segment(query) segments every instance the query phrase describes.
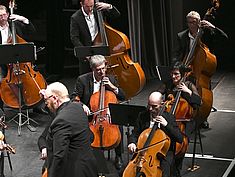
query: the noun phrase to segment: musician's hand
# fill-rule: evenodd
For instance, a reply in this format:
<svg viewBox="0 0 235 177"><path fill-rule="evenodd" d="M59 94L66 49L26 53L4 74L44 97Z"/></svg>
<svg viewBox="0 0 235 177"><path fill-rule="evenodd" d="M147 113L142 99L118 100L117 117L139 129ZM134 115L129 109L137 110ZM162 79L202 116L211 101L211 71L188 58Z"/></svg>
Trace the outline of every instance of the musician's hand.
<svg viewBox="0 0 235 177"><path fill-rule="evenodd" d="M111 9L112 9L112 5L107 3L102 2L99 2L95 3L95 5L97 9L98 10Z"/></svg>
<svg viewBox="0 0 235 177"><path fill-rule="evenodd" d="M89 107L84 104L82 106L84 111L88 117L88 114L89 116L91 112L89 108Z"/></svg>
<svg viewBox="0 0 235 177"><path fill-rule="evenodd" d="M153 118L153 122L154 121L161 124L161 125L165 127L168 123L164 117L162 116L157 116Z"/></svg>
<svg viewBox="0 0 235 177"><path fill-rule="evenodd" d="M22 22L26 24L29 24L29 20L23 16L22 16L15 14L11 14L9 17L9 19L14 20L12 21L16 21L17 20Z"/></svg>
<svg viewBox="0 0 235 177"><path fill-rule="evenodd" d="M131 142L128 146L129 151L133 153L134 151L135 153L137 146L136 148L136 144L132 143Z"/></svg>
<svg viewBox="0 0 235 177"><path fill-rule="evenodd" d="M5 148L5 144L3 140L0 140L0 151L3 151Z"/></svg>
<svg viewBox="0 0 235 177"><path fill-rule="evenodd" d="M215 26L213 24L206 20L203 20L199 23L201 23L201 27L208 28L213 28L214 30Z"/></svg>
<svg viewBox="0 0 235 177"><path fill-rule="evenodd" d="M104 84L105 85L110 89L116 94L118 94L118 88L114 85L112 83L109 79L108 77L103 77L103 80L102 80Z"/></svg>
<svg viewBox="0 0 235 177"><path fill-rule="evenodd" d="M179 91L183 91L184 92L189 93L189 95L192 95L192 91L184 84L186 83L181 82L177 87Z"/></svg>
<svg viewBox="0 0 235 177"><path fill-rule="evenodd" d="M41 152L41 156L40 159L45 160L47 157L47 149L45 148L43 148Z"/></svg>
<svg viewBox="0 0 235 177"><path fill-rule="evenodd" d="M43 97L44 97L46 90L45 89L41 89L39 92L39 94Z"/></svg>

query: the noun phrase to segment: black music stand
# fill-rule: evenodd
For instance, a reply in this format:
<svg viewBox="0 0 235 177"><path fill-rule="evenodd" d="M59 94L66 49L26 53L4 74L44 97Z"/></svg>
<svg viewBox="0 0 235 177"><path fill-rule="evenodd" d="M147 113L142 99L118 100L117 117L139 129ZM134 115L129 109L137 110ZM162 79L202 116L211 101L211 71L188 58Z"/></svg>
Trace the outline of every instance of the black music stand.
<svg viewBox="0 0 235 177"><path fill-rule="evenodd" d="M0 51L1 55L0 56L0 60L2 64L7 64L11 63L18 64L22 62L30 62L35 61L36 57L36 48L33 43L26 43L24 44L8 44L0 45ZM36 131L35 127L32 127L29 123L29 119L37 124L37 122L30 118L29 117L28 112L28 108L26 111L26 115L22 113L22 100L22 88L23 84L21 83L19 78L19 83L14 84L17 86L11 86L18 89L18 93L16 94L18 97L19 105L19 109L17 115L12 118L9 122L13 121L18 124L18 135L22 134L21 133L21 126L22 126L27 123L27 127L32 131ZM16 70L18 71L13 71L17 77L19 77L26 72L22 70ZM26 121L22 122L22 117L26 117ZM15 120L18 116L18 122Z"/></svg>
<svg viewBox="0 0 235 177"><path fill-rule="evenodd" d="M74 49L74 53L75 57L80 58L84 58L88 56L98 55L109 56L110 54L109 47L107 46L101 45L103 46L83 46L75 47Z"/></svg>
<svg viewBox="0 0 235 177"><path fill-rule="evenodd" d="M116 124L122 126L126 126L127 128L126 137L127 135L127 143L129 142L130 130L130 126L135 126L136 120L140 112L147 110L145 109L147 108L143 106L124 104L117 104L109 103L109 108L111 116L112 124ZM129 153L127 158L128 160L129 162Z"/></svg>
<svg viewBox="0 0 235 177"><path fill-rule="evenodd" d="M0 54L1 52L0 58L1 64L7 64L11 63L24 62L35 61L36 55L36 48L34 44L35 43L26 43L24 44L8 44L0 45Z"/></svg>

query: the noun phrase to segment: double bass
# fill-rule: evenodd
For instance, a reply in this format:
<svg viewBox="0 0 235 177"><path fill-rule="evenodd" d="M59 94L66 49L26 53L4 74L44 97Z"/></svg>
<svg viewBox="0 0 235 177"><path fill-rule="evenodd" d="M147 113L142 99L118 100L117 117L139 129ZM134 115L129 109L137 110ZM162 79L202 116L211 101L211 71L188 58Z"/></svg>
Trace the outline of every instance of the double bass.
<svg viewBox="0 0 235 177"><path fill-rule="evenodd" d="M109 103L117 103L117 99L115 94L111 91L105 90L105 85L102 80L101 82L100 91L97 92L92 95L90 99L90 105L92 112L99 112L96 114L94 114L93 119L89 126L94 135L94 139L91 145L91 146L95 148L99 148L103 150L108 150L114 148L118 146L121 140L121 134L118 125L116 125L112 124L110 115L107 108Z"/></svg>
<svg viewBox="0 0 235 177"><path fill-rule="evenodd" d="M166 157L166 153L168 152L170 145L170 138L158 127L160 127L160 123L155 122L154 126L143 131L140 135L138 139L137 146L138 151L134 154L132 159L128 164L123 173L123 177L161 177L162 175L162 171L160 165L160 159ZM164 112L165 108L165 103L161 108L158 114L159 115L160 115Z"/></svg>
<svg viewBox="0 0 235 177"><path fill-rule="evenodd" d="M33 65L29 62L25 63L21 63L17 62L18 63L11 63L7 65L8 69L7 75L2 81L0 90L2 99L5 104L12 108L18 108L24 106L30 107L40 102L42 99L39 94L39 90L43 88L46 88L46 82L41 74L33 69ZM10 41L11 44L14 45L17 43L23 44L27 42L22 38L16 34L16 32L15 25L13 21L11 21L11 27L12 37ZM15 2L14 1L10 1L9 6L10 10L10 14L13 14L13 10L15 6Z"/></svg>
<svg viewBox="0 0 235 177"><path fill-rule="evenodd" d="M192 69L191 76L189 77L194 78L196 87L197 87L199 94L201 97L202 101L202 105L200 106L196 116L195 116L199 124L207 119L211 111L212 106L213 102L213 94L211 90L211 84L210 86L212 76L215 72L216 71L217 63L216 56L210 52L208 47L204 44L201 41L201 37L203 33L203 29L199 26L199 30L193 42L193 45L184 61L185 66L190 66ZM219 1L217 0L213 0L212 3L213 7L207 10L207 12L204 17L204 19L214 15L212 14L218 9L219 5Z"/></svg>
<svg viewBox="0 0 235 177"><path fill-rule="evenodd" d="M109 50L110 56L106 57L109 65L111 66L109 70L108 71L109 74L112 74L116 76L119 84L120 86L124 91L127 99L128 99L138 94L143 88L145 84L146 80L144 72L140 65L138 63L134 63L128 54L128 50L130 49L130 44L129 40L125 34L113 28L104 22L101 12L98 12L98 18L100 34L100 40L103 45L108 46ZM95 0L95 2L100 2L97 0Z"/></svg>

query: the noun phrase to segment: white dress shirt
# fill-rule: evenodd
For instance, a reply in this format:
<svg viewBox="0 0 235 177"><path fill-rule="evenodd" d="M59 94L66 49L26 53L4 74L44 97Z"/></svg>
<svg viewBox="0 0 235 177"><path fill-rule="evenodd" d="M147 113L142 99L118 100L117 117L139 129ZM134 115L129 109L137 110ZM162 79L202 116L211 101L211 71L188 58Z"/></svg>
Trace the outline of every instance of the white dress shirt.
<svg viewBox="0 0 235 177"><path fill-rule="evenodd" d="M95 38L98 33L98 28L95 18L93 11L92 11L91 15L87 15L82 6L82 11L85 17L85 21L86 20L91 36L93 42Z"/></svg>

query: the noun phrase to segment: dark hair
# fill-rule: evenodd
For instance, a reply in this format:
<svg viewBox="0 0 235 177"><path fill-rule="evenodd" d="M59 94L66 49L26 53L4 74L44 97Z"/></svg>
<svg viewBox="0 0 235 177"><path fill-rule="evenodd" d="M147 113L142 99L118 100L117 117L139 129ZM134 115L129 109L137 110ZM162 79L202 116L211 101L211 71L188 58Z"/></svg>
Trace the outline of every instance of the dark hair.
<svg viewBox="0 0 235 177"><path fill-rule="evenodd" d="M178 61L176 62L174 62L176 63L172 66L171 71L176 70L176 69L179 70L180 73L182 77L184 76L185 72L189 72L190 70L190 68L186 67L182 62Z"/></svg>

